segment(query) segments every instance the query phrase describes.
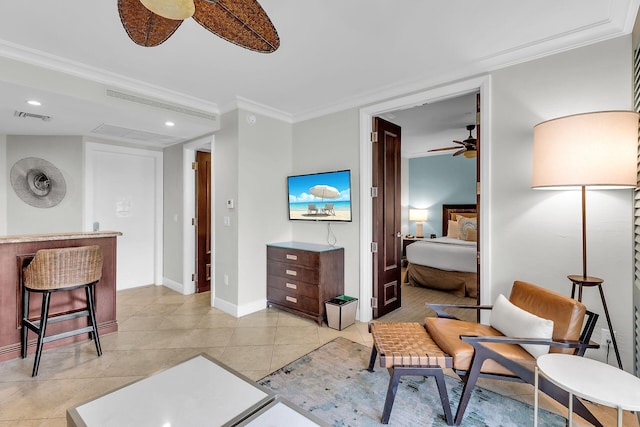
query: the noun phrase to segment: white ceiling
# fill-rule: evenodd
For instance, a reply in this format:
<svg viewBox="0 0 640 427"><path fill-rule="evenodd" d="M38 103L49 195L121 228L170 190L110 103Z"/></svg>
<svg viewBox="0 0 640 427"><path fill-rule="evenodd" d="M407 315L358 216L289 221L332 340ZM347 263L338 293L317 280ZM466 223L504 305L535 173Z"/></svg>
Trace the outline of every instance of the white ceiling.
<svg viewBox="0 0 640 427"><path fill-rule="evenodd" d="M104 88L135 94L170 105L216 114L242 105L293 122L427 88L540 56L631 33L640 0L540 0L527 2L508 0L452 0L446 1L404 0L260 0L279 33L282 46L272 55L246 50L213 35L189 18L166 43L154 48L138 47L128 38L119 21L116 0L7 0L0 2L0 134L87 135L102 125L138 130L149 144L164 146L211 132L218 123L155 107L129 109L130 103L106 98ZM470 107L462 101L462 110L450 110L452 135L440 128L433 138L414 136L418 122L428 131L431 116L443 123L442 115L404 112L393 112L403 128L403 145L410 154L448 145L451 140L466 138L465 124L473 123L474 102ZM16 110L52 116L52 121L14 117ZM42 107L31 107L24 102L30 97L42 99ZM20 69L14 61L46 69ZM170 118L177 122L175 128L166 128L162 123ZM411 141L433 141L434 146L414 145Z"/></svg>

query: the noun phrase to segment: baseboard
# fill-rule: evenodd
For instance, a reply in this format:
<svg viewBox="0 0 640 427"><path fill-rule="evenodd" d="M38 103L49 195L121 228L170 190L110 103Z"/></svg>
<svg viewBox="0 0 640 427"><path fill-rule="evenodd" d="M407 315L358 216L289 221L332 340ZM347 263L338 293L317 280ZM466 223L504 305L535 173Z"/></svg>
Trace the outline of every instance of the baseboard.
<svg viewBox="0 0 640 427"><path fill-rule="evenodd" d="M186 286L179 282L170 279L163 276L163 285L175 291L184 295L187 295L195 293L195 284L191 283Z"/></svg>
<svg viewBox="0 0 640 427"><path fill-rule="evenodd" d="M262 300L240 306L230 303L229 302L216 297L214 300L214 307L220 310L237 318L263 310L266 308L266 300Z"/></svg>

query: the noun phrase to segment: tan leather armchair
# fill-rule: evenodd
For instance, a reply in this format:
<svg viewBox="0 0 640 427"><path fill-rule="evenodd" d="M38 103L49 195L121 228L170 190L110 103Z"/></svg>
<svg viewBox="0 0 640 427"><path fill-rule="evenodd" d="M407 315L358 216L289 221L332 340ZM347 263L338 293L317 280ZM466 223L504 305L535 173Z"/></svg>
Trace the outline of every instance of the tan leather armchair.
<svg viewBox="0 0 640 427"><path fill-rule="evenodd" d="M534 385L535 357L523 348L521 344L532 344L536 346L550 346L548 351L570 353L582 357L588 348L599 348L598 344L590 341L598 315L588 311L582 303L569 297L529 283L515 281L508 301L523 310L541 318L553 321L552 339L508 337L490 325L461 321L448 314L446 308L492 309L492 306L470 306L426 304L438 314L437 318L429 317L425 318L425 327L435 343L446 353L453 357L453 370L464 380L464 386L454 421L455 425L460 425L477 379L481 377L525 382ZM541 376L539 383L540 390L567 407L570 395ZM602 425L581 402L574 398L574 411L597 427Z"/></svg>

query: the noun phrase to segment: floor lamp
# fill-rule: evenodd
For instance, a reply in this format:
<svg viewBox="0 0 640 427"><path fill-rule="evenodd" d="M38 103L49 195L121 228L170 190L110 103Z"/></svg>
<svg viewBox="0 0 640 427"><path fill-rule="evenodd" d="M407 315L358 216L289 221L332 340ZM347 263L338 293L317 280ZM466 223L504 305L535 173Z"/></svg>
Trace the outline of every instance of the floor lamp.
<svg viewBox="0 0 640 427"><path fill-rule="evenodd" d="M637 184L637 167L639 114L629 111L606 111L573 115L542 122L534 127L533 169L532 187L536 189L580 189L582 193L582 274L567 276L572 283L572 298L574 298L576 287L579 287L578 300L582 300L582 287L598 286L619 368L623 369L621 359L602 287L603 279L587 275L586 214L586 190L597 189L636 188Z"/></svg>

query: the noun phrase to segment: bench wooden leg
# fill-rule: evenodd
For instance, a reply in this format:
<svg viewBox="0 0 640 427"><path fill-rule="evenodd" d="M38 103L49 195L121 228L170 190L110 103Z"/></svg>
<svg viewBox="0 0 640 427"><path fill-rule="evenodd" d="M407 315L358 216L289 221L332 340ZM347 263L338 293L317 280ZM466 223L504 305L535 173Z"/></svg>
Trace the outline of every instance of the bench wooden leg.
<svg viewBox="0 0 640 427"><path fill-rule="evenodd" d="M404 376L422 376L427 377L431 376L435 377L443 410L447 425L453 425L453 418L450 406L443 372L440 367L400 367L395 367L389 368L390 378L382 416L381 424L388 424L391 412L397 391L400 378Z"/></svg>
<svg viewBox="0 0 640 427"><path fill-rule="evenodd" d="M382 417L381 424L388 424L397 389L401 375L397 370L393 368L389 368L390 378L385 401Z"/></svg>
<svg viewBox="0 0 640 427"><path fill-rule="evenodd" d="M370 372L374 372L374 368L375 362L377 358L377 349L375 345L375 343L372 347L372 348L369 365L367 369Z"/></svg>

